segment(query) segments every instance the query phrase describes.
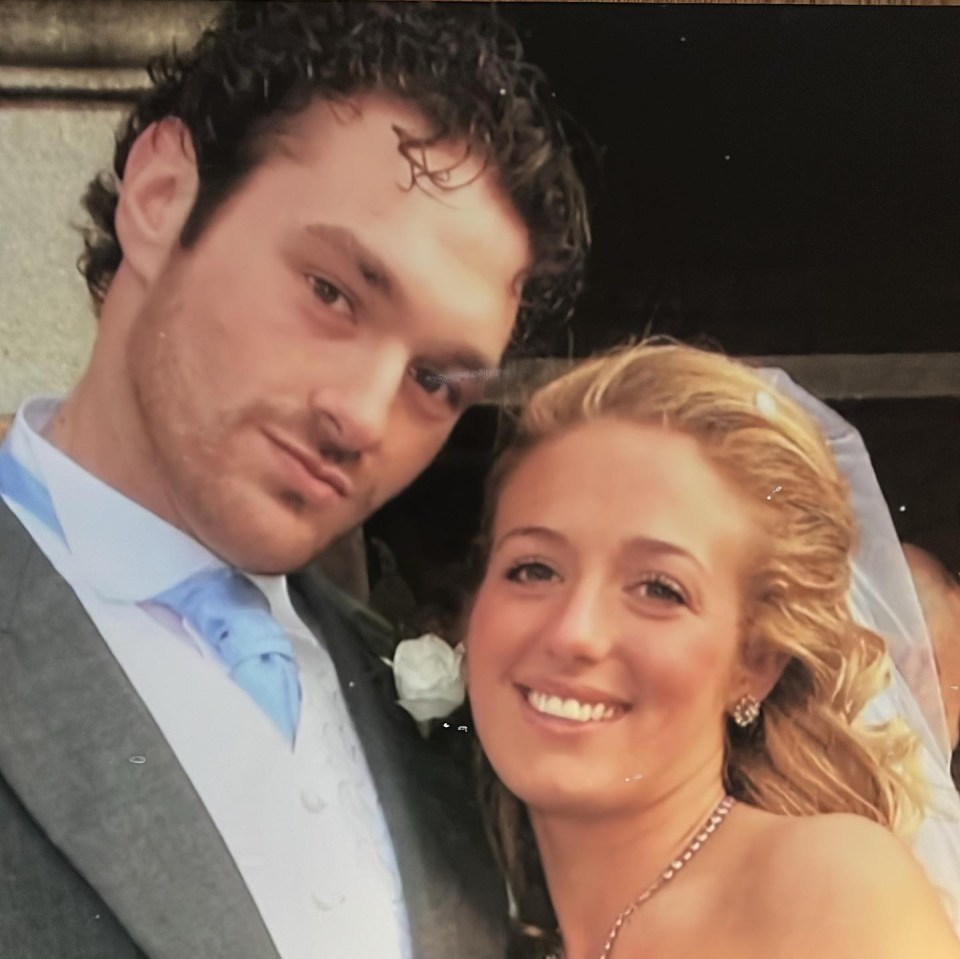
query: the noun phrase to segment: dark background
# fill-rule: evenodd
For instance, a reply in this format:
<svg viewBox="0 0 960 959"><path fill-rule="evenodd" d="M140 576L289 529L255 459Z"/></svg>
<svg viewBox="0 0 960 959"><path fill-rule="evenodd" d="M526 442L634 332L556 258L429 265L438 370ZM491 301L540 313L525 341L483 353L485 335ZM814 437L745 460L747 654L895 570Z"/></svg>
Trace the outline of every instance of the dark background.
<svg viewBox="0 0 960 959"><path fill-rule="evenodd" d="M548 343L551 354L582 355L644 332L667 333L692 342L709 341L736 355L960 352L960 9L935 8L586 4L500 4L501 13L518 27L530 57L546 70L561 103L596 149L579 151L594 201L594 243L585 295L571 324ZM847 401L833 404L863 432L902 537L934 551L956 572L960 562L960 397ZM495 433L495 410L483 407L469 413L434 466L403 497L369 521L367 535L387 541L417 601L452 602L439 581L450 577L476 528L480 491ZM382 572L375 553L370 568L375 580Z"/></svg>
<svg viewBox="0 0 960 959"><path fill-rule="evenodd" d="M937 8L658 6L622 4L511 4L500 7L519 28L530 56L549 74L560 101L603 152L589 288L573 328L575 349L581 354L647 327L686 337L708 334L739 354L957 351L960 342L960 10Z"/></svg>

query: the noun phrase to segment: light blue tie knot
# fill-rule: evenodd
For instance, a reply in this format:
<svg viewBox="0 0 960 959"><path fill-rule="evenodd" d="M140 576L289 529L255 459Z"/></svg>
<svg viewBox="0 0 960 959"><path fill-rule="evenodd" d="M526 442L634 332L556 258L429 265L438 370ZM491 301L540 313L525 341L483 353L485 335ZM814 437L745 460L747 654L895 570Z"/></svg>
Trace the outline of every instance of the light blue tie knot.
<svg viewBox="0 0 960 959"><path fill-rule="evenodd" d="M230 568L221 568L198 573L155 597L155 601L180 615L211 648L227 668L232 679L254 699L275 724L290 744L294 742L300 711L301 695L295 658L289 638L270 613L266 597L253 582Z"/></svg>

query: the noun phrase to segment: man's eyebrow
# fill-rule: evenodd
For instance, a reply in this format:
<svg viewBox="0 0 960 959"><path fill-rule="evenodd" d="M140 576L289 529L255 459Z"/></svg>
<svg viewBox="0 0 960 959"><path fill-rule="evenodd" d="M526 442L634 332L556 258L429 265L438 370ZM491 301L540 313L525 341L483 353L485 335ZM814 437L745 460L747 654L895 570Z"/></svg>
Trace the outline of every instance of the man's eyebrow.
<svg viewBox="0 0 960 959"><path fill-rule="evenodd" d="M359 273L370 286L386 297L392 297L396 294L398 285L393 274L380 257L367 247L363 243L351 229L345 227L322 223L307 224L306 230L312 237L316 237L354 262Z"/></svg>
<svg viewBox="0 0 960 959"><path fill-rule="evenodd" d="M467 348L455 348L448 351L440 349L431 356L431 360L437 363L451 380L459 378L479 379L484 381L493 380L500 376L501 372L496 360L477 351Z"/></svg>

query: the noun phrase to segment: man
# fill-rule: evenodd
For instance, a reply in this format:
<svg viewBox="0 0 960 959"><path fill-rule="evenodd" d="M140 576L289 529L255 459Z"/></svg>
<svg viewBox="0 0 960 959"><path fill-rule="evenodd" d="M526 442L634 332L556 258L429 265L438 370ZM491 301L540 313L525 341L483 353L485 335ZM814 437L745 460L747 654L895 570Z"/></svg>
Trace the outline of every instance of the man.
<svg viewBox="0 0 960 959"><path fill-rule="evenodd" d="M85 201L93 219L83 265L99 319L93 359L65 401L29 400L20 411L0 453L0 955L26 959L416 957L502 956L506 905L459 771L437 761L400 708L383 657L390 654L389 632L321 581L286 576L408 484L433 457L522 324L568 307L579 284L587 238L582 191L545 85L507 30L465 6L270 3L231 6L192 51L161 66L117 143L115 178L95 179Z"/></svg>

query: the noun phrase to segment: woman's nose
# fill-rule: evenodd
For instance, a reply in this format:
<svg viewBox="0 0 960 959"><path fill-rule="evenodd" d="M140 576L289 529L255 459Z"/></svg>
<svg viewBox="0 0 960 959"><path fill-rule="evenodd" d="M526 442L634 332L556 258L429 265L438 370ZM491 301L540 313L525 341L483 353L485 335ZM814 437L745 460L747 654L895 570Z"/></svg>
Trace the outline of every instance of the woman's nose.
<svg viewBox="0 0 960 959"><path fill-rule="evenodd" d="M582 584L573 589L564 599L548 622L544 624L543 638L549 652L558 659L573 661L594 662L604 658L611 650L614 632L612 601L606 590L600 584Z"/></svg>

